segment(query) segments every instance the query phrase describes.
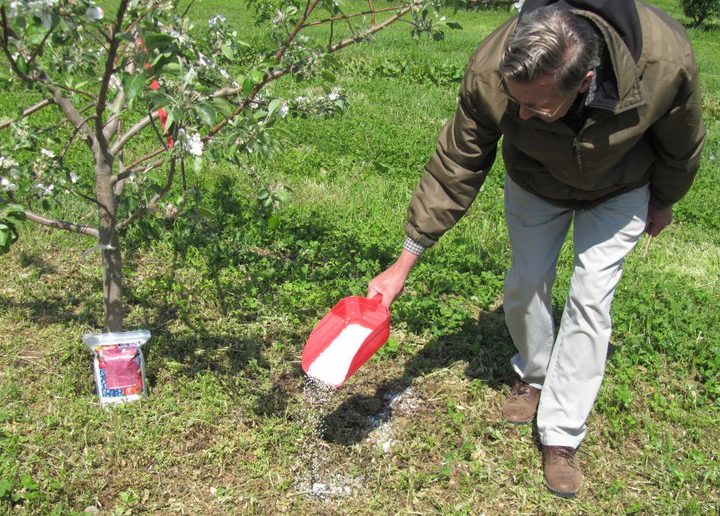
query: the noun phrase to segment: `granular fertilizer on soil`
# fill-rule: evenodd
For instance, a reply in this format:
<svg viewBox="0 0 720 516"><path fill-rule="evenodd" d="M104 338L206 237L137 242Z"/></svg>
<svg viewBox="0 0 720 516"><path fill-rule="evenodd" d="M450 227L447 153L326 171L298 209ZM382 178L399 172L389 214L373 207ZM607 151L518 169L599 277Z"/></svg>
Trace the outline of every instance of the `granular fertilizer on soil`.
<svg viewBox="0 0 720 516"><path fill-rule="evenodd" d="M304 494L321 501L326 501L332 498L350 496L357 485L357 480L344 477L340 474L333 474L331 461L327 450L331 446L322 439L326 429L324 420L336 392L335 388L308 376L304 380L302 397L305 410L305 425L310 429L310 433L300 444L295 488L298 493Z"/></svg>
<svg viewBox="0 0 720 516"><path fill-rule="evenodd" d="M362 485L362 479L348 477L338 470L330 452L331 445L323 440L326 430L325 419L333 403L337 392L335 388L307 375L304 381L302 397L304 412L304 426L311 430L303 439L299 447L295 483L296 492L324 502L336 498L351 496ZM393 415L410 414L420 407L421 402L410 386L400 391L392 391L384 394L382 408L378 413L367 417L368 439L387 455L391 454L397 439L393 435L392 419Z"/></svg>

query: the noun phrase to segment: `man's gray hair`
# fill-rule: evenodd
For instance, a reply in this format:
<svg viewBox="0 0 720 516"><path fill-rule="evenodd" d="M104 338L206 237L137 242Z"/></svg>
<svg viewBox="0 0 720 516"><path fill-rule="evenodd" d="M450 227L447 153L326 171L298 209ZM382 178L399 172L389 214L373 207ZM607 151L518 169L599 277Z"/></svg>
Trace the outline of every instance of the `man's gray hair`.
<svg viewBox="0 0 720 516"><path fill-rule="evenodd" d="M509 40L499 70L503 77L519 82L529 82L543 75L552 74L559 92L564 95L569 95L579 88L587 72L599 65L599 41L589 21L566 10L562 10L554 6L545 6L523 14Z"/></svg>

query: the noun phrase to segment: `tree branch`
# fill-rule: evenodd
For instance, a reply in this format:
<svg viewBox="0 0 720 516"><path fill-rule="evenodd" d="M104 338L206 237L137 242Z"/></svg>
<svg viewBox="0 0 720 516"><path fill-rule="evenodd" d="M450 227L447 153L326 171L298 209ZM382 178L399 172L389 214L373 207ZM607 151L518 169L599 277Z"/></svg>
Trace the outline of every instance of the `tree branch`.
<svg viewBox="0 0 720 516"><path fill-rule="evenodd" d="M61 90L67 91L79 94L94 100L98 99L94 94L86 91L66 86L61 84L53 83L50 81L44 81L50 84Z"/></svg>
<svg viewBox="0 0 720 516"><path fill-rule="evenodd" d="M389 7L375 10L371 10L355 13L345 15L345 14L324 19L304 24L303 28L317 26L328 23L334 21L368 15L368 14L373 15L377 13L387 12L392 11L396 11L399 9L396 7ZM374 15L371 19L371 25L375 25Z"/></svg>
<svg viewBox="0 0 720 516"><path fill-rule="evenodd" d="M360 35L361 36L346 39L335 45L328 50L331 53L335 52L369 36L385 28L399 19L410 11L421 2L414 0L413 2L404 6L393 16L379 24L371 27Z"/></svg>
<svg viewBox="0 0 720 516"><path fill-rule="evenodd" d="M4 129L10 126L20 120L27 117L40 110L54 103L53 99L46 99L24 110L21 115L17 118L12 120L8 120L0 123L0 129Z"/></svg>
<svg viewBox="0 0 720 516"><path fill-rule="evenodd" d="M96 228L71 222L57 220L46 217L28 210L24 210L26 218L42 225L55 228L86 235L96 238L99 238L99 233Z"/></svg>
<svg viewBox="0 0 720 516"><path fill-rule="evenodd" d="M163 147L149 153L142 157L137 159L132 163L123 169L116 177L116 182L120 181L129 177L134 173L136 168L143 163L165 152ZM165 160L165 158L161 158L146 168L146 170L151 170L162 164Z"/></svg>
<svg viewBox="0 0 720 516"><path fill-rule="evenodd" d="M53 97L54 102L58 105L65 116L76 128L80 128L90 140L89 144L91 147L94 140L94 136L92 130L85 124L85 120L72 102L61 94L59 88L49 83L44 83L45 87L49 90Z"/></svg>
<svg viewBox="0 0 720 516"><path fill-rule="evenodd" d="M368 4L371 16L370 22L373 27L376 23L376 18L375 13L380 12L375 10L372 0L368 0Z"/></svg>
<svg viewBox="0 0 720 516"><path fill-rule="evenodd" d="M63 161L66 153L69 149L77 134L81 129L89 120L93 119L96 115L92 115L84 119L79 126L75 126L73 132L68 140L65 145L60 155L60 161Z"/></svg>
<svg viewBox="0 0 720 516"><path fill-rule="evenodd" d="M265 85L290 73L291 69L279 69L266 74L262 81L254 86L251 92L235 110L219 122L202 138L203 143L209 141L252 102L260 91ZM332 46L327 52L332 53L337 51L361 40L372 34L384 29L401 18L419 4L419 0L415 0L398 9L396 14L383 22L370 28L366 31L355 37L348 38ZM159 148L137 159L117 175L116 182L129 178L141 164L165 152L165 148ZM211 98L228 97L240 93L242 87L220 88L208 96ZM297 25L294 32L287 41L292 41L302 27L302 22L308 18L304 15ZM306 6L306 12L308 16L318 4L320 0L313 0ZM162 158L145 167L145 170L151 170L164 163L166 158ZM279 50L287 49L287 44ZM278 55L282 58L282 54L278 50Z"/></svg>
<svg viewBox="0 0 720 516"><path fill-rule="evenodd" d="M47 40L53 31L55 27L51 27L48 31L43 38L41 42L38 46L33 52L28 60L28 66L30 66L41 52Z"/></svg>
<svg viewBox="0 0 720 516"><path fill-rule="evenodd" d="M9 48L9 39L11 31L10 27L9 27L6 15L5 6L1 6L0 9L0 15L2 23L2 39L1 37L3 51L5 54L9 62L14 73L25 82L32 83L32 78L21 72L15 59L14 60Z"/></svg>
<svg viewBox="0 0 720 516"><path fill-rule="evenodd" d="M115 61L117 53L121 40L118 36L122 31L122 24L128 5L129 0L121 0L111 34L111 38L99 91L96 106L96 112L95 137L102 148L107 148L107 141L103 131L104 127L103 115L107 104L107 96L111 77L114 71Z"/></svg>
<svg viewBox="0 0 720 516"><path fill-rule="evenodd" d="M301 18L297 21L295 26L286 41L276 53L275 57L277 62L280 63L291 44L298 34L303 28L305 22L320 2L322 0L312 0L312 2L307 4L305 12Z"/></svg>
<svg viewBox="0 0 720 516"><path fill-rule="evenodd" d="M176 161L173 157L170 162L170 169L165 184L162 189L155 194L145 206L138 207L128 218L118 223L116 227L119 232L130 225L136 220L142 217L149 212L154 210L157 206L158 202L165 196L172 186L176 168Z"/></svg>
<svg viewBox="0 0 720 516"><path fill-rule="evenodd" d="M113 144L110 150L111 154L115 155L136 135L153 122L151 121L159 117L157 110L155 113L151 113L140 120L129 129Z"/></svg>

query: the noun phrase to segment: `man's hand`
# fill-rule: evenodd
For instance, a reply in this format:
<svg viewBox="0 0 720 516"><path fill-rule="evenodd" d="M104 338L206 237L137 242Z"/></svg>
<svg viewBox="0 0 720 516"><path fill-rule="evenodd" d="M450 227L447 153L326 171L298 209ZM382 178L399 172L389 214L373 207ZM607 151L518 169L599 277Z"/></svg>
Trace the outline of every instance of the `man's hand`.
<svg viewBox="0 0 720 516"><path fill-rule="evenodd" d="M672 222L672 206L661 209L654 208L651 204L648 207L648 215L645 230L650 236L655 237L667 226Z"/></svg>
<svg viewBox="0 0 720 516"><path fill-rule="evenodd" d="M404 249L396 262L383 272L371 280L368 286L368 291L367 298L373 298L378 294L382 294L382 305L389 308L392 303L402 292L407 277L418 257Z"/></svg>

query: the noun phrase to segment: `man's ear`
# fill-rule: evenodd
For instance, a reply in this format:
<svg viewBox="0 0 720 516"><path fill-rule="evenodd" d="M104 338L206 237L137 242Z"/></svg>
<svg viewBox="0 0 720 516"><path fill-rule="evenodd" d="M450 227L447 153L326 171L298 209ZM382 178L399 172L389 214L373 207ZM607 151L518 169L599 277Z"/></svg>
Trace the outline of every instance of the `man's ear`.
<svg viewBox="0 0 720 516"><path fill-rule="evenodd" d="M587 72L579 89L579 93L583 93L587 92L590 87L592 83L592 81L595 76L595 72L592 70Z"/></svg>

